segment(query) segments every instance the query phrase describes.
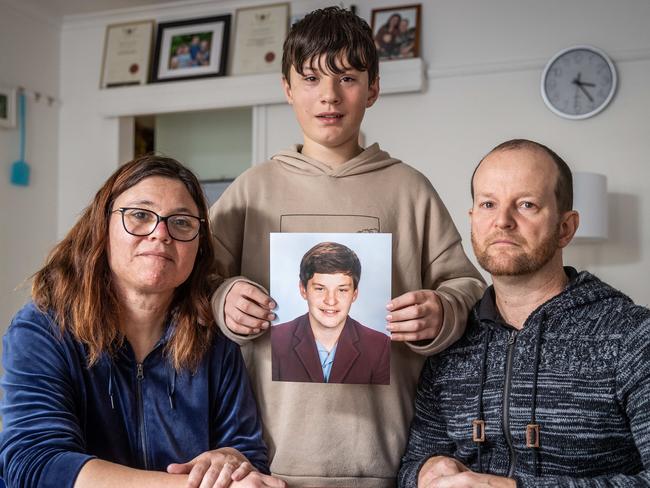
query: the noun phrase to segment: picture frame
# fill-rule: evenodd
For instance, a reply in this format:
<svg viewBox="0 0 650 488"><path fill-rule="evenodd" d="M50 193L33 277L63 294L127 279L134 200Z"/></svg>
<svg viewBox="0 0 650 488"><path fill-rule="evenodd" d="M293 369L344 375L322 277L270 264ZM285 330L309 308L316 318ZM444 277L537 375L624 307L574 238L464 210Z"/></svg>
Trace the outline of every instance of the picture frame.
<svg viewBox="0 0 650 488"><path fill-rule="evenodd" d="M421 4L412 4L393 7L373 9L371 14L372 30L380 61L420 57L421 9Z"/></svg>
<svg viewBox="0 0 650 488"><path fill-rule="evenodd" d="M226 72L231 18L231 14L224 15L167 22L158 25L154 59L150 81L153 83L211 77L224 76Z"/></svg>
<svg viewBox="0 0 650 488"><path fill-rule="evenodd" d="M12 129L16 127L16 106L17 90L14 88L10 88L0 87L0 128L8 129Z"/></svg>
<svg viewBox="0 0 650 488"><path fill-rule="evenodd" d="M146 84L149 77L149 71L155 24L153 20L140 21L107 25L106 30L100 84L100 89Z"/></svg>
<svg viewBox="0 0 650 488"><path fill-rule="evenodd" d="M290 10L290 3L278 3L268 5L240 8L236 12L234 43L234 50L231 71L232 75L252 74L274 72L280 73L283 44L289 30Z"/></svg>
<svg viewBox="0 0 650 488"><path fill-rule="evenodd" d="M235 179L227 178L225 179L213 179L201 180L200 183L204 193L209 208L213 205L228 187Z"/></svg>

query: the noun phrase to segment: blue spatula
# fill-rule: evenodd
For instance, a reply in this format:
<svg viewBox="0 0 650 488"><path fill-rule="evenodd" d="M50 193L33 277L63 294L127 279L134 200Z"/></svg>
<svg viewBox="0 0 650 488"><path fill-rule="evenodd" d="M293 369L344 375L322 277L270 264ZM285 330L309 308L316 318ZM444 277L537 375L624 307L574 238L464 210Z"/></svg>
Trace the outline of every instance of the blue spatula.
<svg viewBox="0 0 650 488"><path fill-rule="evenodd" d="M26 137L25 120L25 115L26 111L25 106L25 94L21 91L19 95L19 123L20 145L20 158L12 164L10 180L11 184L18 186L29 186L30 168L25 159L25 142Z"/></svg>

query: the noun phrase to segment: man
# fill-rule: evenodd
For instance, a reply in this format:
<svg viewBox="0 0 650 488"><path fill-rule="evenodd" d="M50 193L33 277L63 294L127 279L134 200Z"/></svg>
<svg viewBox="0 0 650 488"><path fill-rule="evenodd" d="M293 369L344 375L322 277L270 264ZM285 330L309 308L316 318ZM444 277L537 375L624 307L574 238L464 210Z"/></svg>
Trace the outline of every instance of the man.
<svg viewBox="0 0 650 488"><path fill-rule="evenodd" d="M529 140L511 140L496 147L477 165L472 182L473 207L470 212L473 248L480 265L492 275L493 284L474 308L462 340L425 363L416 399L416 412L399 477L400 487L567 487L648 486L650 482L650 310L633 304L630 299L589 273L563 267L562 249L569 244L578 226L578 213L572 210L572 178L567 164L549 148Z"/></svg>
<svg viewBox="0 0 650 488"><path fill-rule="evenodd" d="M344 245L333 242L324 242L316 245L303 256L300 266L300 295L307 301L308 313L289 322L275 326L271 331L273 380L307 382L374 384L390 384L390 340L388 336L364 326L350 317L349 312L353 302L357 299L361 265L356 253Z"/></svg>

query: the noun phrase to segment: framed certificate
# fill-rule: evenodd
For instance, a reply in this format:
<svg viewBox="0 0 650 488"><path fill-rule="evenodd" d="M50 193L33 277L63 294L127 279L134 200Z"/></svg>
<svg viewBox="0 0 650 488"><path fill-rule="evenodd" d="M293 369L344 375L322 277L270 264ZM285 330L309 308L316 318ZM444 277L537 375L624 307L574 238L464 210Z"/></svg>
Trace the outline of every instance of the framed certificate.
<svg viewBox="0 0 650 488"><path fill-rule="evenodd" d="M162 23L158 25L158 32L151 81L156 82L181 80L195 78L222 76L226 75L226 62L227 58L231 15L226 15Z"/></svg>
<svg viewBox="0 0 650 488"><path fill-rule="evenodd" d="M275 72L281 72L282 47L288 31L289 13L289 3L284 3L239 9L236 13L235 34L235 47L231 71L232 75Z"/></svg>
<svg viewBox="0 0 650 488"><path fill-rule="evenodd" d="M105 88L133 85L146 84L148 75L154 26L153 20L116 24L107 26L106 33L100 87Z"/></svg>

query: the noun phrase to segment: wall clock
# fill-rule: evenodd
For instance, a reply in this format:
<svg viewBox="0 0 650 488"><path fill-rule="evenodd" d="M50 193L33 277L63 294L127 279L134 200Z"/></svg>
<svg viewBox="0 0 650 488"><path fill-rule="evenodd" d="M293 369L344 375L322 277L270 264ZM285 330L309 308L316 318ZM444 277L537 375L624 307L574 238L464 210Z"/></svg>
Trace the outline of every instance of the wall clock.
<svg viewBox="0 0 650 488"><path fill-rule="evenodd" d="M615 93L617 85L617 74L614 64L606 53L595 47L584 45L578 45L560 51L549 60L543 72L541 80L541 95L548 108L557 115L569 119L584 119L595 115L603 110L611 101Z"/></svg>

